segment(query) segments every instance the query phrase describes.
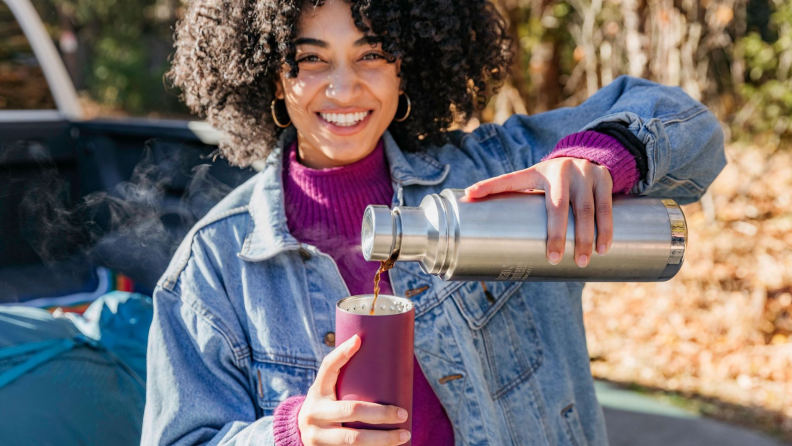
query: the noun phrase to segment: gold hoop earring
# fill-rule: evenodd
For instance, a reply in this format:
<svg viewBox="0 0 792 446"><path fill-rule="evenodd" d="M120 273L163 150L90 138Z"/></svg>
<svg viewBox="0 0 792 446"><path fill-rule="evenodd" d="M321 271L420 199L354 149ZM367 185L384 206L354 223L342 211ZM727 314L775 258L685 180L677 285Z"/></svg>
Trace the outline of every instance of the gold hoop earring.
<svg viewBox="0 0 792 446"><path fill-rule="evenodd" d="M291 124L291 120L286 124L281 124L278 120L276 115L275 106L277 99L274 99L271 104L271 112L273 120L278 127L283 128L289 127Z"/></svg>
<svg viewBox="0 0 792 446"><path fill-rule="evenodd" d="M410 113L411 109L411 102L409 97L407 93L403 93L407 100L407 110L405 114L402 118L397 118L399 119L394 118L394 120L398 122L402 122L406 120Z"/></svg>

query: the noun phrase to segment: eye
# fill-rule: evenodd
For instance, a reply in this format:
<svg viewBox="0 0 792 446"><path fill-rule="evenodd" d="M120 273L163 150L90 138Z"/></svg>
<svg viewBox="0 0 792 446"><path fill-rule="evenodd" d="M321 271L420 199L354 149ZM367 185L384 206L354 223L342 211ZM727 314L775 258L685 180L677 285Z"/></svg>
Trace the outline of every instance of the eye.
<svg viewBox="0 0 792 446"><path fill-rule="evenodd" d="M362 57L363 60L375 60L379 59L382 60L386 60L388 59L381 54L377 53L368 53Z"/></svg>
<svg viewBox="0 0 792 446"><path fill-rule="evenodd" d="M319 57L315 55L308 55L304 57L303 57L298 60L297 61L298 64L304 62L312 62L310 63L317 62L321 62L321 59L317 58Z"/></svg>

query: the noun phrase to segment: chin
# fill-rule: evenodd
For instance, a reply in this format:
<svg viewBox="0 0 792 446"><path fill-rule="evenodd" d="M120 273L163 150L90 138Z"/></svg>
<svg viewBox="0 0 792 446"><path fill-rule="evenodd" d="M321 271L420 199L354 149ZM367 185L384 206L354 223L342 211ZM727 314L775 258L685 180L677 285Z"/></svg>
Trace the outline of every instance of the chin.
<svg viewBox="0 0 792 446"><path fill-rule="evenodd" d="M329 141L324 145L324 150L323 151L328 158L339 163L348 164L364 158L368 153L368 149L367 145L372 144L362 139L357 139L354 141Z"/></svg>

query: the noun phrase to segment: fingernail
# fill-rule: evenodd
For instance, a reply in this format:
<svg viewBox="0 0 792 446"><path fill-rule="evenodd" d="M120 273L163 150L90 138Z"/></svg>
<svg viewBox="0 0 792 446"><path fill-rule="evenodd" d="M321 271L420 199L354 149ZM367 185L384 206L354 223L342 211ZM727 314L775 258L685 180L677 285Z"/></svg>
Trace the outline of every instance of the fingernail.
<svg viewBox="0 0 792 446"><path fill-rule="evenodd" d="M578 257L577 264L578 266L582 268L586 266L589 260L587 255L581 255Z"/></svg>
<svg viewBox="0 0 792 446"><path fill-rule="evenodd" d="M560 254L557 252L550 252L549 255L549 262L553 265L557 265L560 261Z"/></svg>
<svg viewBox="0 0 792 446"><path fill-rule="evenodd" d="M599 244L597 248L597 253L601 255L604 255L606 252L607 248L605 244Z"/></svg>
<svg viewBox="0 0 792 446"><path fill-rule="evenodd" d="M399 409L397 413L398 418L403 421L407 419L408 417L408 412L404 409Z"/></svg>
<svg viewBox="0 0 792 446"><path fill-rule="evenodd" d="M400 433L400 441L402 441L404 442L409 440L411 436L410 432L405 430Z"/></svg>

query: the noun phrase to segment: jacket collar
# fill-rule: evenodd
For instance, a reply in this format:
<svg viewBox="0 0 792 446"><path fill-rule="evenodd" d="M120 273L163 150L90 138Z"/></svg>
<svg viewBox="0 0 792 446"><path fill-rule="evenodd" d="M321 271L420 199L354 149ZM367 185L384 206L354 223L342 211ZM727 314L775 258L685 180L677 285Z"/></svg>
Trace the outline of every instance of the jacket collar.
<svg viewBox="0 0 792 446"><path fill-rule="evenodd" d="M254 187L248 206L248 210L251 216L251 222L242 248L238 255L241 259L248 261L261 261L272 257L282 251L299 249L300 243L289 233L286 221L282 176L284 148L288 147L296 138L296 129L292 126L283 131L275 146L266 159L265 164ZM382 137L395 194L394 203L402 205L402 187L412 185L436 185L444 181L450 171L450 165L444 164L424 153L403 153L396 143L391 134L386 130Z"/></svg>

